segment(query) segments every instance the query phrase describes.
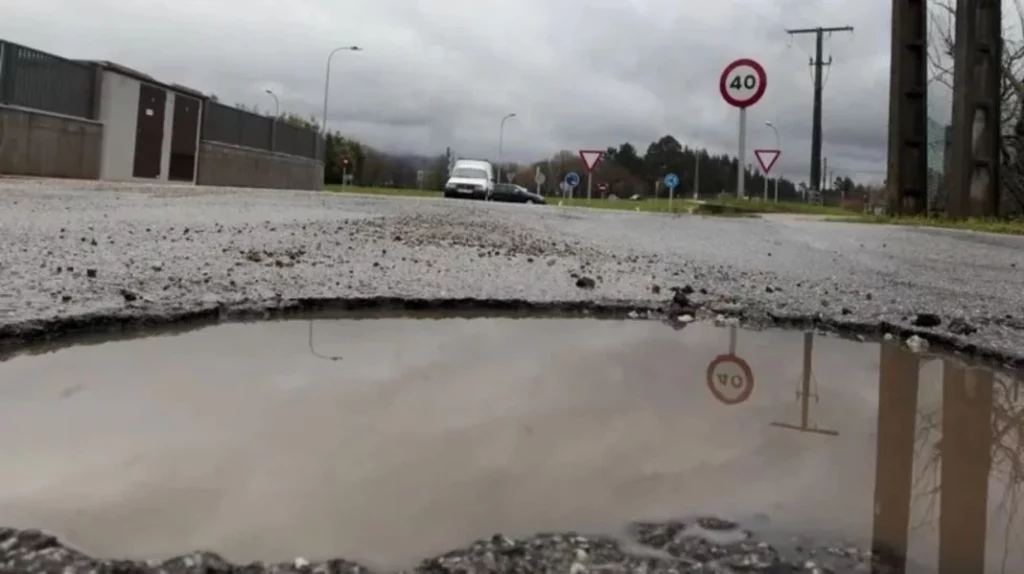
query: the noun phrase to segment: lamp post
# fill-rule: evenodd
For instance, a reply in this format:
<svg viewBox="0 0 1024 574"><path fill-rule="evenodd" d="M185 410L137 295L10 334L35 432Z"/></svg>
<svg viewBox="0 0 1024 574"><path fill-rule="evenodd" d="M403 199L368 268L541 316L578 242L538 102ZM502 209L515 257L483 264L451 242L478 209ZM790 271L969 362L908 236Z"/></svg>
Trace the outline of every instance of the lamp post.
<svg viewBox="0 0 1024 574"><path fill-rule="evenodd" d="M271 152L276 150L276 130L278 119L280 116L280 106L278 97L271 89L267 89L264 91L273 98L275 102L275 113L272 124L271 137Z"/></svg>
<svg viewBox="0 0 1024 574"><path fill-rule="evenodd" d="M341 51L362 51L363 49L358 46L352 45L350 46L343 46L336 48L328 54L326 65L322 120L321 135L321 142L318 142L318 148L321 143L326 144L328 113L328 98L330 83L331 62L334 55ZM318 151L317 156L322 158L326 164L326 158Z"/></svg>
<svg viewBox="0 0 1024 574"><path fill-rule="evenodd" d="M509 119L516 117L517 113L509 113L503 117L500 123L498 145L498 164L497 183L501 183L502 169L503 135L505 122Z"/></svg>
<svg viewBox="0 0 1024 574"><path fill-rule="evenodd" d="M771 121L766 121L765 124L768 127L774 132L776 143L776 148L781 154L781 148L779 134L777 129ZM778 200L778 191L779 175L775 176L774 191L774 200L777 204Z"/></svg>

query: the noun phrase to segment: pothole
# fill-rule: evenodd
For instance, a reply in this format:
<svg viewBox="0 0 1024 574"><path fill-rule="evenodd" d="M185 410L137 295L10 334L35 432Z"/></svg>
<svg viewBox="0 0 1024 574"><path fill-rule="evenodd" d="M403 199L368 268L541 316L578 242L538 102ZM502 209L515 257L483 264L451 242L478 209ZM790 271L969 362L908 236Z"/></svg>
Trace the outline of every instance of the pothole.
<svg viewBox="0 0 1024 574"><path fill-rule="evenodd" d="M697 322L677 331L659 322L585 319L390 318L224 324L176 334L81 346L0 361L0 515L5 526L44 529L85 554L37 551L47 546L0 530L0 571L27 571L29 562L92 560L87 556L164 560L199 548L236 563L280 561L296 572L338 555L383 571L420 566L423 571L444 571L456 557L468 571L569 571L576 566L610 571L687 572L699 566L829 568L836 572L863 571L873 547L890 559L906 554L909 570L933 571L941 558L963 572L1024 571L1024 553L1012 541L1024 539L1016 501L1024 488L1024 400L1019 373L996 372L923 350L780 330L749 331ZM457 554L423 561L457 547Z"/></svg>

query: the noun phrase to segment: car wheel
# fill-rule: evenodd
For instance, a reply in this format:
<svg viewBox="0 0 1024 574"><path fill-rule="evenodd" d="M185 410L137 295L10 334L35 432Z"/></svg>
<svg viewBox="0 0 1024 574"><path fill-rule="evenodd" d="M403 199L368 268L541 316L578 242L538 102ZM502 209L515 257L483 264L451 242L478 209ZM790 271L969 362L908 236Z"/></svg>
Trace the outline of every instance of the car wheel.
<svg viewBox="0 0 1024 574"><path fill-rule="evenodd" d="M532 199L528 199L524 202L529 205L533 205L535 203Z"/></svg>

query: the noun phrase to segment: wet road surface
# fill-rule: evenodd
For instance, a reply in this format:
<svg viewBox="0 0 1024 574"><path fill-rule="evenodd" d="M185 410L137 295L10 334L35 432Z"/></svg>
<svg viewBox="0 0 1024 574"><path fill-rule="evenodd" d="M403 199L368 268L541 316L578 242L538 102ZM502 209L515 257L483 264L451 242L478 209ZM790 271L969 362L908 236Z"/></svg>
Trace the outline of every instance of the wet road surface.
<svg viewBox="0 0 1024 574"><path fill-rule="evenodd" d="M702 304L698 318L742 314L747 321L768 317L911 328L916 321L924 332L948 335L958 342L1024 360L1024 238L949 231L823 222L796 217L740 218L669 217L656 214L418 199L354 197L326 193L278 192L173 186L130 186L106 183L3 180L0 191L0 340L41 328L39 321L103 315L158 316L167 312L236 305L269 306L297 298L396 297L462 297L547 301L596 300L665 301L671 287L692 286Z"/></svg>
<svg viewBox="0 0 1024 574"><path fill-rule="evenodd" d="M0 364L0 515L10 524L44 528L90 556L164 559L195 548L213 550L233 562L323 560L336 555L381 569L412 568L423 559L483 538L477 546L419 564L422 572L491 571L530 559L525 571L770 572L867 572L867 549L895 549L908 555L909 571L1016 572L1024 568L1024 518L1019 516L1024 407L1019 375L967 367L958 360L910 352L900 347L777 330L753 332L696 322L679 331L659 322L564 319L394 319L290 321L215 326L191 332L18 356ZM580 537L529 538L543 531L579 531ZM711 515L738 521L738 525L694 517Z"/></svg>

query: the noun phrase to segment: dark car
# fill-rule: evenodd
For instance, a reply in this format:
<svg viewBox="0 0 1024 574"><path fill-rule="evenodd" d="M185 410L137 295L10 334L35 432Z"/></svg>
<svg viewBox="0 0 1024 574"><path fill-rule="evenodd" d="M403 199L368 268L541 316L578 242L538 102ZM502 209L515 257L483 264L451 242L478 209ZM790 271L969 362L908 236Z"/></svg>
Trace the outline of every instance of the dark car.
<svg viewBox="0 0 1024 574"><path fill-rule="evenodd" d="M491 201L511 202L533 204L545 204L546 201L544 197L536 193L532 192L526 188L518 185L505 183L495 184L494 189L490 197Z"/></svg>

